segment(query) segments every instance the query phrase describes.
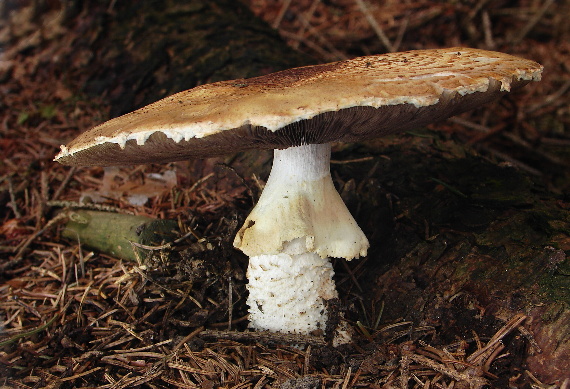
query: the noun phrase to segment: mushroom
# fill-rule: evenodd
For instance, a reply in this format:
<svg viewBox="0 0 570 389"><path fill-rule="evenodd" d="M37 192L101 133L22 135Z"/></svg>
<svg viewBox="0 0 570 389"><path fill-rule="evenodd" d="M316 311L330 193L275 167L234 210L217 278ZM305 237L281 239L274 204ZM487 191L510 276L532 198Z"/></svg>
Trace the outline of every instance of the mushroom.
<svg viewBox="0 0 570 389"><path fill-rule="evenodd" d="M249 256L248 278L250 326L255 329L306 334L326 327L328 314L325 301L337 297L330 257L350 259L366 256L369 243L334 188L329 169L331 143L360 141L416 128L479 106L529 82L540 80L542 68L538 63L506 54L467 48L449 48L373 55L332 63L291 69L254 78L211 83L178 93L130 113L108 121L82 134L61 149L55 160L63 164L79 166L108 166L168 162L199 157L211 157L255 148L274 149L273 167L261 197L235 238L234 246Z"/></svg>

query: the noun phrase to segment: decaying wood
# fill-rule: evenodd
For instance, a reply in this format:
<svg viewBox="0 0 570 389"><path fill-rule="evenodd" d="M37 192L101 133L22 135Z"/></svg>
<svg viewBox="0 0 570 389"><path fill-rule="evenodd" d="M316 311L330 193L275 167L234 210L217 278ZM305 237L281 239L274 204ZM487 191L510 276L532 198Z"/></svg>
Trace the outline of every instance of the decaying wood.
<svg viewBox="0 0 570 389"><path fill-rule="evenodd" d="M567 207L562 206L559 199L550 197L519 171L508 165L496 165L438 135L426 133L421 137L406 136L393 140L384 140L350 149L350 158L378 153L374 161L334 166L339 177L351 177L343 185L350 189L343 193L349 204L354 201L357 220L371 239L372 250L367 259L366 270L361 269L356 274L360 283L375 289L369 301L371 307L384 303L383 318L389 320L405 317L419 323L434 325L444 332L455 327L484 322L493 316L496 325L521 312L528 316L539 349L530 351L527 362L536 369L565 379L570 368L570 336L568 330L568 260L566 252L569 248L570 214ZM392 226L385 225L385 220L392 220ZM355 193L349 188L359 188Z"/></svg>

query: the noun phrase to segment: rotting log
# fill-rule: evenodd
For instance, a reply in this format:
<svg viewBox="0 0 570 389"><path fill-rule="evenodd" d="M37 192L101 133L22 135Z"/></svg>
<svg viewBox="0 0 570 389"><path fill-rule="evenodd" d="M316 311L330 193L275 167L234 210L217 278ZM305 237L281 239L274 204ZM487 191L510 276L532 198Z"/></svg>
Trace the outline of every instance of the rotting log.
<svg viewBox="0 0 570 389"><path fill-rule="evenodd" d="M250 77L311 63L309 59L285 45L275 30L253 15L249 9L239 1L227 0L208 1L198 0L183 2L170 0L159 2L115 2L113 10L94 12L93 25L87 35L90 41L78 42L77 52L72 58L80 58L90 55L92 69L83 74L85 92L91 95L106 95L111 105L111 116L118 116L169 95L201 84L224 80ZM75 14L68 11L69 19ZM97 10L100 5L89 6ZM81 2L75 5L81 7Z"/></svg>
<svg viewBox="0 0 570 389"><path fill-rule="evenodd" d="M382 320L388 322L400 318L436 328L441 341L453 342L457 337L488 336L517 313L528 315L526 323L532 334L520 333L519 337L526 338L526 362L531 372L548 380L562 382L570 376L570 262L567 257L570 247L570 206L558 197L545 191L527 176L508 164L492 163L440 133L424 132L419 136L409 134L362 144L348 145L332 156L338 160L357 160L362 162L333 165L342 195L370 240L371 249L360 280L370 316L374 316L374 307L384 306Z"/></svg>
<svg viewBox="0 0 570 389"><path fill-rule="evenodd" d="M570 370L570 262L567 257L570 250L570 206L564 199L547 192L515 168L486 160L441 134L424 133L419 136L407 135L368 143L343 146L332 157L338 161L359 160L363 162L334 164L332 171L343 197L370 240L372 249L358 274L366 313L359 309L360 305L345 296L351 319L371 322L382 311L381 324L401 318L437 328L440 342L454 342L458 337L489 336L516 312L530 316L526 323L531 332L510 341L520 347L529 370L546 382L563 381ZM106 29L95 35L94 56L89 65L98 70L84 76L87 93L107 96L114 105L112 115L126 112L169 94L205 82L256 75L307 63L280 42L278 37L249 14L237 2L221 1L215 4L197 1L182 7L166 1L161 8L115 4L115 17L105 16ZM236 166L243 175L263 175L268 165L260 163L250 166ZM337 264L341 288L343 267ZM358 270L359 262L349 264Z"/></svg>

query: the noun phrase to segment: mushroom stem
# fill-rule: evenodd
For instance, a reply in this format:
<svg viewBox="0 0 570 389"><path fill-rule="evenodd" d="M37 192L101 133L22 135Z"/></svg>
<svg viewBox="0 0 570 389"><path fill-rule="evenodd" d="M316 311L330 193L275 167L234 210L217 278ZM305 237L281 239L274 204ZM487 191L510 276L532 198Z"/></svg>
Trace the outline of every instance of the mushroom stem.
<svg viewBox="0 0 570 389"><path fill-rule="evenodd" d="M314 144L294 147L282 150L275 150L272 171L259 201L236 236L234 245L250 257L248 272L250 317L250 326L257 329L285 332L307 333L326 326L327 312L324 301L338 296L332 278L334 273L328 257L341 257L349 260L366 254L369 245L367 239L348 210L335 188L330 175L330 144Z"/></svg>
<svg viewBox="0 0 570 389"><path fill-rule="evenodd" d="M328 258L321 258L316 253L298 252L304 250L302 241L298 239L285 244L284 253L250 257L247 275L249 282L248 286L249 294L248 298L250 327L259 330L267 330L275 332L291 332L306 334L318 329L325 329L328 317L325 301L338 297L333 279L334 271Z"/></svg>
<svg viewBox="0 0 570 389"><path fill-rule="evenodd" d="M274 159L271 173L258 202L237 234L233 245L250 257L271 254L283 253L285 243L301 238L305 240L306 251L318 254L321 258L330 257L351 259L366 255L369 244L366 237L350 213L334 186L330 173L331 144L310 144L274 151Z"/></svg>

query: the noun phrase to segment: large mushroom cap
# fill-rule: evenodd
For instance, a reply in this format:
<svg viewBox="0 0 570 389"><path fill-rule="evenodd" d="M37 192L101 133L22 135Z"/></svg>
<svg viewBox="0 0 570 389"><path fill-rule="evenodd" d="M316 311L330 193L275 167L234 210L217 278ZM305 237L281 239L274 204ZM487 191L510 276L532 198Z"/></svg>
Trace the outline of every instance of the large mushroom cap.
<svg viewBox="0 0 570 389"><path fill-rule="evenodd" d="M253 78L212 83L178 93L130 113L108 121L82 134L61 149L55 160L64 164L82 166L107 166L177 161L195 157L208 157L254 148L284 148L310 143L363 140L410 129L443 119L483 104L531 81L540 79L542 67L536 62L501 53L467 48L421 50L368 56L327 64L296 68Z"/></svg>

